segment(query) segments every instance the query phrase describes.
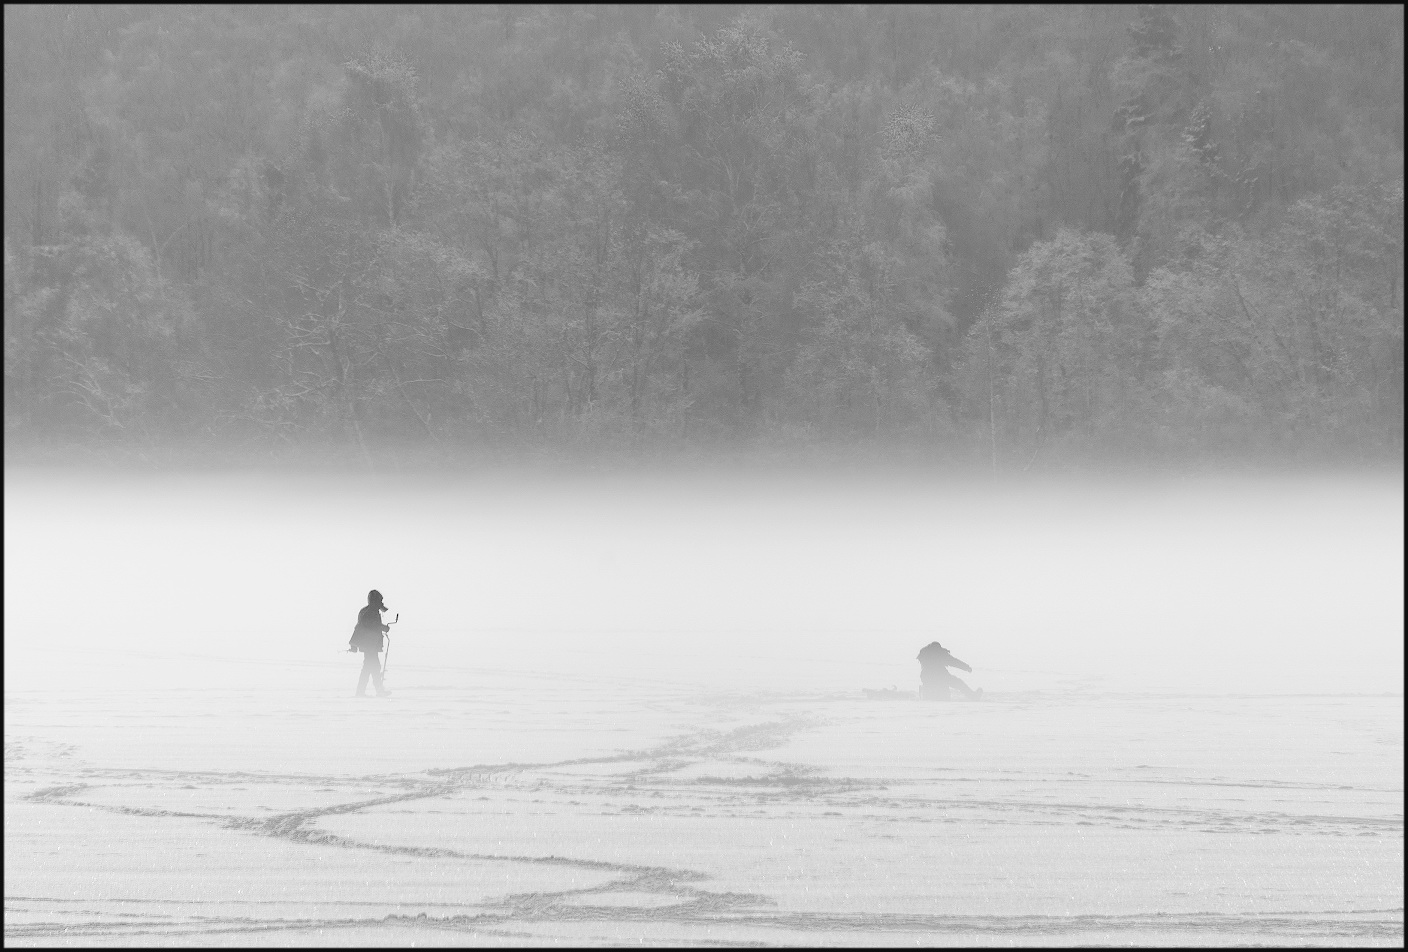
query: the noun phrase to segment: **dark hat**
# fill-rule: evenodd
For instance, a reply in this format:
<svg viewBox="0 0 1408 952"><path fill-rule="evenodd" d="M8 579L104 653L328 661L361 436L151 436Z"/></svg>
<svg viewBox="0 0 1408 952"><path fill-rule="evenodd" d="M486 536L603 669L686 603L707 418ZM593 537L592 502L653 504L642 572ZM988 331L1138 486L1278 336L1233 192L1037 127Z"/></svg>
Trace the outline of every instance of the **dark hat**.
<svg viewBox="0 0 1408 952"><path fill-rule="evenodd" d="M381 606L384 608L383 596L378 590L371 590L368 594L368 604Z"/></svg>

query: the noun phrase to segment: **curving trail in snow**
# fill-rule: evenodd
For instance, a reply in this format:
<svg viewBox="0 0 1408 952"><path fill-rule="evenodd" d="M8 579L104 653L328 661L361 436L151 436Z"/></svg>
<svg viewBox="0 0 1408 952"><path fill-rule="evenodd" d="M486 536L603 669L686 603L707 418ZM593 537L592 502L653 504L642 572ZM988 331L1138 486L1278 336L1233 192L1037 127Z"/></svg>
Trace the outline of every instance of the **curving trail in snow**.
<svg viewBox="0 0 1408 952"><path fill-rule="evenodd" d="M120 692L30 702L18 691L6 699L6 945L612 944L635 940L690 944L974 944L1041 943L1400 945L1403 939L1401 697L1204 697L1015 693L976 705L873 702L860 695L724 694L498 671L475 692L416 686L444 672L408 669L389 704L330 697L293 700L253 692L176 696L125 706ZM380 752L370 773L349 756L348 733ZM523 757L482 763L462 754L515 748ZM574 729L587 728L582 756L569 756ZM273 762L309 765L295 771L262 769Z"/></svg>

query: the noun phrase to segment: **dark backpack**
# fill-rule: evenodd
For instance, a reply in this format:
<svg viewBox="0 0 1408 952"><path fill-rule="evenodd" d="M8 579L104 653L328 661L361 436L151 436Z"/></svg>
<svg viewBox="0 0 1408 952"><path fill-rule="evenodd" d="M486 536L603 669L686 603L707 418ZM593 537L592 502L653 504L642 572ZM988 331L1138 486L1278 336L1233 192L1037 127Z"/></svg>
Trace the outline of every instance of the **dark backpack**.
<svg viewBox="0 0 1408 952"><path fill-rule="evenodd" d="M359 614L357 623L349 640L349 646L355 650L380 650L382 643L382 626L379 612L370 605L363 608Z"/></svg>

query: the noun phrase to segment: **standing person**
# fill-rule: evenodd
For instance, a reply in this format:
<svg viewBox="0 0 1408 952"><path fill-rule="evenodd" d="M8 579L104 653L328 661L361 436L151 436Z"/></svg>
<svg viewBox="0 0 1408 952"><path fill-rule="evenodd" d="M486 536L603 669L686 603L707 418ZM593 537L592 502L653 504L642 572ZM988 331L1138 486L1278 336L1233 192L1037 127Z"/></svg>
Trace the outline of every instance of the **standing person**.
<svg viewBox="0 0 1408 952"><path fill-rule="evenodd" d="M384 633L389 632L389 626L381 621L380 613L387 610L380 592L372 589L368 594L368 603L360 610L355 628L350 640L349 651L361 651L365 655L355 696L364 696L367 683L370 677L378 696L385 696L391 693L384 688L378 656L382 649Z"/></svg>
<svg viewBox="0 0 1408 952"><path fill-rule="evenodd" d="M948 667L957 667L968 672L973 671L969 665L955 657L935 640L922 649L917 657L921 664L921 697L934 700L949 700L952 692L956 691L962 699L977 700L982 694L981 688L975 691L964 682L949 672Z"/></svg>

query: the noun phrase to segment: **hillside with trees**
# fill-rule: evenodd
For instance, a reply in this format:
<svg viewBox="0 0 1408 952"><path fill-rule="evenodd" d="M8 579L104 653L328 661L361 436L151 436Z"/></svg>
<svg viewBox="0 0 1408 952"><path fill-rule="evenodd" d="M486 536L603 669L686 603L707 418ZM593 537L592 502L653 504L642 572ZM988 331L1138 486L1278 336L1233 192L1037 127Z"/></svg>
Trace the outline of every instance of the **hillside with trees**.
<svg viewBox="0 0 1408 952"><path fill-rule="evenodd" d="M857 447L1015 469L1070 460L1239 458L1401 460L1403 445L1403 7L1381 6L117 6L5 6L4 421L7 453L70 443L121 452L160 447L265 454L286 449L445 454L711 451L721 447L788 454Z"/></svg>

